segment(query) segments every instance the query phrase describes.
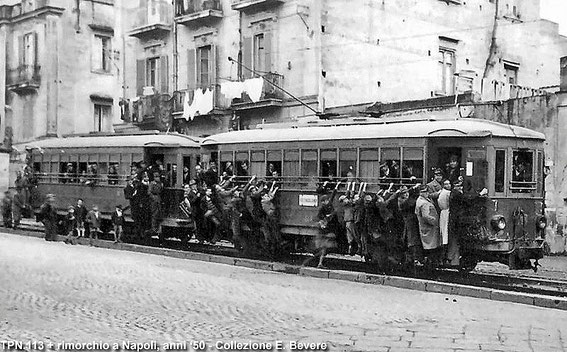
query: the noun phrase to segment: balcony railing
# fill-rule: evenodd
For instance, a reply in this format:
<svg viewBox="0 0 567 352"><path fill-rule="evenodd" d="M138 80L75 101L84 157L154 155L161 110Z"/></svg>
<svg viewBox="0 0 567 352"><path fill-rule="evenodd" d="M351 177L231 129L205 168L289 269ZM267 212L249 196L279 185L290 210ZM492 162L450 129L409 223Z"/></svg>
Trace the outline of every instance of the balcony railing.
<svg viewBox="0 0 567 352"><path fill-rule="evenodd" d="M173 93L173 114L177 115L183 113L186 99L189 98L189 105L193 100L195 89L185 89ZM213 88L213 109L226 109L230 107L230 103L220 92L220 88L216 85L211 85L208 89Z"/></svg>
<svg viewBox="0 0 567 352"><path fill-rule="evenodd" d="M52 0L35 0L30 2L28 1L23 2L12 5L6 5L0 6L0 21L5 20L10 20L13 18L29 13L47 8L54 8L58 5L56 1Z"/></svg>
<svg viewBox="0 0 567 352"><path fill-rule="evenodd" d="M261 94L259 100L255 101L251 99L249 94L245 91L241 94L241 97L233 100L231 107L236 110L244 110L253 108L275 106L282 106L284 96L282 90L275 87L275 86L282 87L284 83L284 76L276 73L269 73L264 75L264 80Z"/></svg>
<svg viewBox="0 0 567 352"><path fill-rule="evenodd" d="M490 81L484 78L481 95L483 101L507 100L534 96L545 95L549 93L545 90L534 88L521 86L500 81L494 80Z"/></svg>
<svg viewBox="0 0 567 352"><path fill-rule="evenodd" d="M220 0L191 0L187 3L183 0L176 0L175 5L175 21L178 23L187 24L196 21L205 22L208 20L222 18L223 15Z"/></svg>
<svg viewBox="0 0 567 352"><path fill-rule="evenodd" d="M267 7L271 5L275 5L285 1L286 0L231 0L231 9L241 11L251 9L255 7Z"/></svg>
<svg viewBox="0 0 567 352"><path fill-rule="evenodd" d="M129 36L140 37L151 34L151 35L168 33L171 29L172 21L172 5L166 1L160 0L149 0L146 6L137 9L135 19L132 30L129 32Z"/></svg>
<svg viewBox="0 0 567 352"><path fill-rule="evenodd" d="M17 90L38 89L40 82L40 66L36 65L21 65L17 68L8 70L7 81L8 88L13 90Z"/></svg>

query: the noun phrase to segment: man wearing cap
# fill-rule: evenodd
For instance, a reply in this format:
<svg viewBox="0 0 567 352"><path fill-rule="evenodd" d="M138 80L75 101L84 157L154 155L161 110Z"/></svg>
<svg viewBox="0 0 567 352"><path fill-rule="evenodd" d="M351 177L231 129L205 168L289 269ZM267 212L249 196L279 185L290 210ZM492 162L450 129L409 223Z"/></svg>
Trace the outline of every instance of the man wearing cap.
<svg viewBox="0 0 567 352"><path fill-rule="evenodd" d="M55 196L52 194L48 194L45 201L40 208L39 216L39 220L44 224L45 237L44 237L46 241L56 241L57 213L54 205L55 201Z"/></svg>
<svg viewBox="0 0 567 352"><path fill-rule="evenodd" d="M2 209L3 223L4 227L9 228L13 227L12 226L12 210L13 204L11 195L9 190L4 192L4 197L2 201Z"/></svg>
<svg viewBox="0 0 567 352"><path fill-rule="evenodd" d="M428 193L432 199L436 199L438 197L439 193L443 188L442 183L444 177L443 173L441 169L438 168L434 170L434 177L432 181L427 184Z"/></svg>
<svg viewBox="0 0 567 352"><path fill-rule="evenodd" d="M13 224L13 228L16 229L20 224L22 217L22 212L25 210L26 206L25 197L22 190L16 190L16 194L14 195L12 204Z"/></svg>
<svg viewBox="0 0 567 352"><path fill-rule="evenodd" d="M153 174L153 181L150 182L149 187L149 192L151 212L151 229L154 235L160 233L161 204L161 197L164 187L160 177L160 172L154 169Z"/></svg>
<svg viewBox="0 0 567 352"><path fill-rule="evenodd" d="M439 225L439 215L435 206L430 196L429 190L429 186L425 185L420 188L420 195L416 203L415 213L418 219L421 239L423 247L430 262L437 263L439 255L437 250L441 244L441 239Z"/></svg>
<svg viewBox="0 0 567 352"><path fill-rule="evenodd" d="M420 232L418 219L415 213L416 203L419 193L419 189L421 185L417 185L409 189L405 186L402 186L399 191L399 195L397 201L397 205L404 222L403 237L408 249L411 259L415 265L421 265L423 253L423 248L420 236Z"/></svg>

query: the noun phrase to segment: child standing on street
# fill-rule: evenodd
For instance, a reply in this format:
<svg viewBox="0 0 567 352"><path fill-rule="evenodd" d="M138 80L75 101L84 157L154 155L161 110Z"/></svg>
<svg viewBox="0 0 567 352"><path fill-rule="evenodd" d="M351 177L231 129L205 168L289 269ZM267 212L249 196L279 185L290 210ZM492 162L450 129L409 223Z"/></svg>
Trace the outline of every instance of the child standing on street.
<svg viewBox="0 0 567 352"><path fill-rule="evenodd" d="M101 216L97 205L93 205L92 210L87 214L87 218L86 220L89 225L89 235L90 243L92 246L93 238L98 239L99 232L100 234L101 232Z"/></svg>
<svg viewBox="0 0 567 352"><path fill-rule="evenodd" d="M119 243L123 241L121 239L123 232L123 226L125 221L124 219L123 210L121 205L117 205L111 217L111 219L114 229L114 235L115 243Z"/></svg>
<svg viewBox="0 0 567 352"><path fill-rule="evenodd" d="M65 228L67 236L64 242L68 244L76 244L76 239L78 236L78 223L77 218L75 214L75 209L73 206L69 206L67 215L65 217Z"/></svg>

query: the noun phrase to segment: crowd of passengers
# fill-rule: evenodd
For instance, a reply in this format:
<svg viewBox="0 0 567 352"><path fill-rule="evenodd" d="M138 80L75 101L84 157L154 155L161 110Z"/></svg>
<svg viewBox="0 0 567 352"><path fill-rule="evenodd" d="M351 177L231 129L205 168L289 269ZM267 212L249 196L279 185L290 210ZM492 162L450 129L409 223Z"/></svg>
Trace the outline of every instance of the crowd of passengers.
<svg viewBox="0 0 567 352"><path fill-rule="evenodd" d="M315 256L305 261L305 265L315 259L318 267L323 267L326 254L335 250L339 242L346 240L348 254L361 256L371 261L371 251L381 250L387 256L397 246L404 247L416 265L428 262L459 266L459 233L463 226L459 222L470 198L487 195L486 188L476 194L470 182L462 176L457 157L452 156L445 168L435 169L433 181L423 185L412 179L412 183L394 189L393 184L374 192L367 191L368 184L358 181L351 169L343 180L328 175L317 187L317 193L321 195L317 216L318 234L315 239ZM278 192L280 179L272 164L263 180L253 176L235 177L231 163L227 163L220 177L216 162L210 162L206 170L197 163L193 179L185 166L183 172L183 197L179 206L182 216L194 224L196 240L215 244L223 236L230 238L236 248L242 248L247 231L260 234L266 249L273 255L277 255L283 245L279 222L280 212ZM165 186L178 180L168 178L160 160L149 166L143 161L133 166L123 193L129 205L125 208L117 204L111 218L116 243L122 241L125 209L130 208L134 224L134 235L140 239L161 233L160 223L163 216L162 197ZM80 198L75 205L69 207L63 225L68 236L66 242L73 243L76 237L98 238L101 233L101 215L97 205L92 205L89 211ZM53 240L59 224L54 204L55 195L48 195L37 216L45 225L46 240ZM26 196L17 196L27 191L19 174L16 197L4 197L4 209L14 209L14 204L25 203ZM70 172L66 182L78 182ZM3 211L5 226L12 223L7 218L7 212ZM15 225L18 221L17 211L12 211Z"/></svg>

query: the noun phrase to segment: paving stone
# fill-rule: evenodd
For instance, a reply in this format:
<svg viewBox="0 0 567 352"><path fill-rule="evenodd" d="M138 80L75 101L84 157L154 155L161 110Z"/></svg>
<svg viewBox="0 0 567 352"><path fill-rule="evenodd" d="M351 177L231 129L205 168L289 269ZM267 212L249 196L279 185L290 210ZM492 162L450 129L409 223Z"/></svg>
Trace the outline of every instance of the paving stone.
<svg viewBox="0 0 567 352"><path fill-rule="evenodd" d="M216 255L209 255L209 261L214 263L231 265L235 265L235 260L234 258Z"/></svg>
<svg viewBox="0 0 567 352"><path fill-rule="evenodd" d="M534 305L535 305L539 307L552 308L564 310L567 310L567 299L563 298L552 298L537 296L538 295L534 296Z"/></svg>
<svg viewBox="0 0 567 352"><path fill-rule="evenodd" d="M329 278L329 270L311 268L305 267L301 267L299 271L299 274L303 276L307 276L319 278Z"/></svg>
<svg viewBox="0 0 567 352"><path fill-rule="evenodd" d="M384 285L396 287L415 290L424 291L426 290L426 286L427 284L425 280L413 279L409 278L386 276L384 279Z"/></svg>
<svg viewBox="0 0 567 352"><path fill-rule="evenodd" d="M337 270L333 270L329 272L329 278L332 279L343 280L348 281L352 281L354 282L358 280L358 273L354 272Z"/></svg>
<svg viewBox="0 0 567 352"><path fill-rule="evenodd" d="M526 294L507 292L496 290L491 291L491 299L498 301L503 301L519 303L530 305L534 305L534 297L530 295Z"/></svg>
<svg viewBox="0 0 567 352"><path fill-rule="evenodd" d="M273 268L273 264L269 262L247 259L235 259L234 262L236 266L239 266L251 268L271 271Z"/></svg>

